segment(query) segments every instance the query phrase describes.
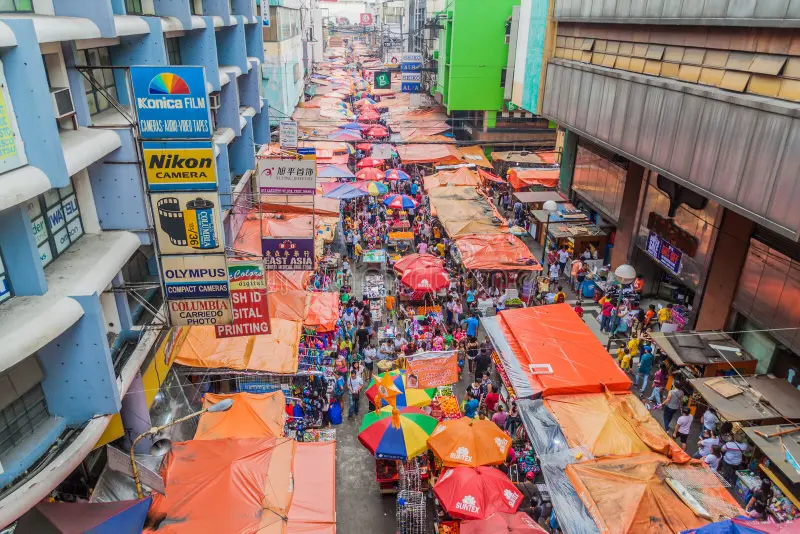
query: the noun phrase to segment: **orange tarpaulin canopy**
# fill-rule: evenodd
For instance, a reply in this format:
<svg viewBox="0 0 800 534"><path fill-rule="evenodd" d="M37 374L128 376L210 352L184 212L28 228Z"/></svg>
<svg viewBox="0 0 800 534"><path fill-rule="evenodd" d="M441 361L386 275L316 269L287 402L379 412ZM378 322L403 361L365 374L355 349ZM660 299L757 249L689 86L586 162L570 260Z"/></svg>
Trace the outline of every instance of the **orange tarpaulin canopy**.
<svg viewBox="0 0 800 534"><path fill-rule="evenodd" d="M594 394L550 396L543 402L558 422L570 447L586 446L594 457L615 455L624 456L647 452L657 452L671 458L675 462L686 463L691 458L671 439L638 398L629 393L617 395L606 392Z"/></svg>
<svg viewBox="0 0 800 534"><path fill-rule="evenodd" d="M273 214L259 214L257 210L251 210L243 224L234 242L233 248L257 256L262 256L261 237L315 237L315 254L317 258L321 257L324 249L324 242L332 240L338 218L315 215L308 213L282 213L279 218Z"/></svg>
<svg viewBox="0 0 800 534"><path fill-rule="evenodd" d="M441 171L433 175L423 177L425 191L433 188L451 185L456 186L470 186L474 187L479 186L481 182L476 173L464 167L452 171Z"/></svg>
<svg viewBox="0 0 800 534"><path fill-rule="evenodd" d="M285 290L283 291L269 292L267 297L270 317L275 318L302 323L305 320L308 296L308 292L304 290Z"/></svg>
<svg viewBox="0 0 800 534"><path fill-rule="evenodd" d="M302 326L300 322L271 318L270 324L272 333L267 335L247 336L217 339L214 326L192 326L175 359L175 363L192 367L214 369L231 369L241 371L259 371L280 374L295 374L298 368L298 352Z"/></svg>
<svg viewBox="0 0 800 534"><path fill-rule="evenodd" d="M628 392L632 382L583 321L579 318L570 305L565 303L501 311L496 318L499 327L518 362L534 396L564 395L602 392L606 388L613 392ZM549 373L546 368L536 368L541 374L536 374L531 368L531 364L539 364L553 368Z"/></svg>
<svg viewBox="0 0 800 534"><path fill-rule="evenodd" d="M503 184L507 182L504 179L486 171L479 169L478 172L480 177L487 181L490 181Z"/></svg>
<svg viewBox="0 0 800 534"><path fill-rule="evenodd" d="M458 149L465 163L473 164L482 167L492 169L493 167L489 160L487 159L483 150L480 146L473 146L459 147Z"/></svg>
<svg viewBox="0 0 800 534"><path fill-rule="evenodd" d="M457 164L461 163L461 158L460 154L456 148L449 145L408 144L396 147L402 162L408 164L424 164L428 163L451 164Z"/></svg>
<svg viewBox="0 0 800 534"><path fill-rule="evenodd" d="M600 531L612 534L670 534L706 525L708 521L697 516L666 483L664 466L670 463L666 457L653 453L644 453L630 457L613 457L589 460L567 465L565 473L596 523ZM702 489L703 494L726 501L733 509L740 509L732 497L720 484L720 488Z"/></svg>
<svg viewBox="0 0 800 534"><path fill-rule="evenodd" d="M294 494L289 512L287 533L329 534L335 532L336 515L335 482L335 460L336 442L298 443L293 462Z"/></svg>
<svg viewBox="0 0 800 534"><path fill-rule="evenodd" d="M267 287L270 292L276 292L286 290L304 290L309 284L312 273L307 271L267 271L266 274Z"/></svg>
<svg viewBox="0 0 800 534"><path fill-rule="evenodd" d="M318 215L337 217L339 213L340 204L339 200L326 198L319 194L314 196L308 195L289 196L283 195L261 195L260 199L262 207L263 213L273 213L292 214L296 213L307 214L314 213Z"/></svg>
<svg viewBox="0 0 800 534"><path fill-rule="evenodd" d="M508 170L507 174L509 183L513 186L515 190L519 190L529 186L533 186L538 185L544 187L553 188L558 186L560 169L530 169L520 170L512 168Z"/></svg>
<svg viewBox="0 0 800 534"><path fill-rule="evenodd" d="M525 243L518 237L511 234L485 234L483 235L466 235L455 238L455 243L461 255L463 265L468 269L475 270L518 270L541 271L542 267L532 254Z"/></svg>
<svg viewBox="0 0 800 534"><path fill-rule="evenodd" d="M214 413L206 412L200 418L194 440L211 440L231 438L261 438L282 437L284 428L285 402L285 395L281 390L276 392L259 394L244 392L233 394L221 394L205 393L203 407L208 408L224 399L229 398L233 400L233 404L227 411Z"/></svg>
<svg viewBox="0 0 800 534"><path fill-rule="evenodd" d="M474 187L447 186L434 188L429 191L429 199L432 213L439 219L448 235L452 238L470 234L499 234L508 232L507 222L499 213L494 205Z"/></svg>
<svg viewBox="0 0 800 534"><path fill-rule="evenodd" d="M339 292L310 292L310 296L306 316L303 321L304 326L318 329L318 331L329 332L335 329L338 316Z"/></svg>
<svg viewBox="0 0 800 534"><path fill-rule="evenodd" d="M204 532L270 533L275 534L284 532L283 518L288 512L293 499L291 466L296 442L282 438L257 439L194 440L174 444L161 472L166 488L166 495L154 493L145 532L163 534L193 534Z"/></svg>

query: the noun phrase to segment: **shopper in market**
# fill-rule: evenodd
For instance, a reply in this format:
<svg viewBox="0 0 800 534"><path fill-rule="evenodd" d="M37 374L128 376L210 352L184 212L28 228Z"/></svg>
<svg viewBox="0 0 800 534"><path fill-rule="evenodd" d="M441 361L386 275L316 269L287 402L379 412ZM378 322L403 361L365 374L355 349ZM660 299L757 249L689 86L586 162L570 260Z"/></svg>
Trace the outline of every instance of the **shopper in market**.
<svg viewBox="0 0 800 534"><path fill-rule="evenodd" d="M682 407L682 415L677 419L674 433L673 434L674 438L680 443L682 448L686 450L688 441L688 437L693 419L690 409L687 407Z"/></svg>
<svg viewBox="0 0 800 534"><path fill-rule="evenodd" d="M719 438L713 436L713 434L708 429L704 429L701 434L701 438L698 442L698 451L692 457L696 459L704 459L710 454L713 446L719 446Z"/></svg>
<svg viewBox="0 0 800 534"><path fill-rule="evenodd" d="M672 387L664 401L655 408L659 409L663 409L663 415L664 429L668 432L673 417L679 410L682 405L682 400L684 393L681 387L682 384L677 380L674 380Z"/></svg>
<svg viewBox="0 0 800 534"><path fill-rule="evenodd" d="M639 362L637 374L634 385L640 389L640 398L644 399L644 394L646 389L649 376L653 365L654 359L652 352L652 347L646 346Z"/></svg>
<svg viewBox="0 0 800 534"><path fill-rule="evenodd" d="M362 378L358 374L356 370L352 368L347 383L347 387L350 394L350 401L348 415L348 419L352 419L359 414L359 408L360 394L364 383Z"/></svg>
<svg viewBox="0 0 800 534"><path fill-rule="evenodd" d="M726 441L722 447L723 457L720 466L723 477L731 484L735 484L736 473L743 461L743 456L749 449L749 445L744 442L745 437L735 437Z"/></svg>

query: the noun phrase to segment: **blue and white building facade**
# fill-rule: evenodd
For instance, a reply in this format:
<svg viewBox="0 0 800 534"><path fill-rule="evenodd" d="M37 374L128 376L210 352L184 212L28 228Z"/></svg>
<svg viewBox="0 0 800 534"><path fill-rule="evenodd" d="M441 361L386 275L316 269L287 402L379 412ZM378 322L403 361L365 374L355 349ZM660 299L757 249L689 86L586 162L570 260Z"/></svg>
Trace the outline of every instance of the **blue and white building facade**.
<svg viewBox="0 0 800 534"><path fill-rule="evenodd" d="M269 102L271 120L273 124L290 117L303 97L306 73L309 69L308 57L309 49L307 45L309 33L308 28L312 25L308 2L299 0L269 0L270 8L270 26L264 29L264 48L265 56L262 71L262 93ZM323 40L320 34L319 41Z"/></svg>
<svg viewBox="0 0 800 534"><path fill-rule="evenodd" d="M270 142L268 104L262 93L263 31L255 0L12 0L0 6L0 58L0 344L0 528L8 525L56 488L92 450L114 414L120 412L126 393L155 341L154 331L145 326L153 317L147 310L159 307L158 272L154 254L126 68L133 65L204 65L208 94L213 110L215 151L222 206L230 208L238 184L247 180L255 168L255 145Z"/></svg>

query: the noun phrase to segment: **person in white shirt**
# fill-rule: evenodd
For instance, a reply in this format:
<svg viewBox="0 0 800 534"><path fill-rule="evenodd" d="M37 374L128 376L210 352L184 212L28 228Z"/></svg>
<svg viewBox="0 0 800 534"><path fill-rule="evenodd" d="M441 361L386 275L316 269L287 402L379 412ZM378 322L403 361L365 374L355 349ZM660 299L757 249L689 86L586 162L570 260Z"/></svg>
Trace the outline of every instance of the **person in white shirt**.
<svg viewBox="0 0 800 534"><path fill-rule="evenodd" d="M568 252L564 246L558 252L558 259L560 267L560 272L567 276L566 266L570 256Z"/></svg>
<svg viewBox="0 0 800 534"><path fill-rule="evenodd" d="M498 297L497 297L495 306L496 310L496 313L505 309L505 305L508 298L507 294L505 292Z"/></svg>
<svg viewBox="0 0 800 534"><path fill-rule="evenodd" d="M370 344L363 351L365 371L365 375L364 379L365 381L369 379L373 372L374 361L377 357L377 350L374 346Z"/></svg>
<svg viewBox="0 0 800 534"><path fill-rule="evenodd" d="M711 448L715 445L719 445L719 439L713 436L711 432L707 429L702 431L701 439L698 443L698 452L692 457L696 459L704 458L711 453Z"/></svg>
<svg viewBox="0 0 800 534"><path fill-rule="evenodd" d="M550 265L549 270L549 277L551 281L551 283L556 283L558 279L559 275L559 264L555 263L554 263Z"/></svg>
<svg viewBox="0 0 800 534"><path fill-rule="evenodd" d="M703 415L702 421L703 423L703 428L711 432L712 433L716 430L716 426L719 422L719 418L714 409L715 408L709 407Z"/></svg>
<svg viewBox="0 0 800 534"><path fill-rule="evenodd" d="M348 390L350 393L350 401L348 419L353 419L355 415L359 415L359 407L360 393L364 383L362 378L357 373L354 368L350 373L347 383Z"/></svg>
<svg viewBox="0 0 800 534"><path fill-rule="evenodd" d="M723 476L728 482L733 484L736 477L736 472L743 460L743 454L749 450L749 446L734 439L729 440L721 447L723 455L720 465Z"/></svg>
<svg viewBox="0 0 800 534"><path fill-rule="evenodd" d="M685 450L687 445L688 437L693 419L689 408L685 406L682 410L682 415L678 418L674 432L674 438L681 443L681 447Z"/></svg>
<svg viewBox="0 0 800 534"><path fill-rule="evenodd" d="M721 461L722 455L722 448L718 445L713 445L709 454L705 456L704 461L711 469L715 470L719 470L719 465Z"/></svg>

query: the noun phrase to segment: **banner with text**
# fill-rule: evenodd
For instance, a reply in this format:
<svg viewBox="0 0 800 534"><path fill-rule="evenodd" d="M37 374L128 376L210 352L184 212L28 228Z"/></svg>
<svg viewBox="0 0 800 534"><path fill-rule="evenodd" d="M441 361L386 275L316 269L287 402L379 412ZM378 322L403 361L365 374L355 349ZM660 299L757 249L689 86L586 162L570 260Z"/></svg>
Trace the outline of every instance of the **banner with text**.
<svg viewBox="0 0 800 534"><path fill-rule="evenodd" d="M259 189L262 194L305 195L314 195L316 191L316 151L312 148L298 148L296 158L282 158L278 159L264 158L259 159L258 164Z"/></svg>
<svg viewBox="0 0 800 534"><path fill-rule="evenodd" d="M286 238L264 237L262 241L262 253L264 257L264 266L267 271L283 270L288 271L313 271L315 267L314 238Z"/></svg>
<svg viewBox="0 0 800 534"><path fill-rule="evenodd" d="M270 334L270 326L266 283L264 265L260 262L237 262L231 261L228 266L228 275L231 295L233 322L229 325L216 325L216 337L221 338Z"/></svg>
<svg viewBox="0 0 800 534"><path fill-rule="evenodd" d="M407 360L407 387L424 389L453 384L459 381L457 352L428 352L415 355Z"/></svg>

